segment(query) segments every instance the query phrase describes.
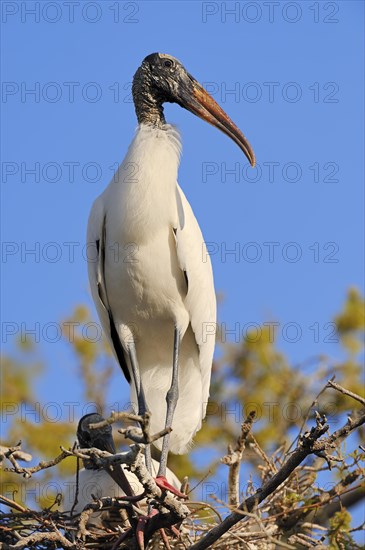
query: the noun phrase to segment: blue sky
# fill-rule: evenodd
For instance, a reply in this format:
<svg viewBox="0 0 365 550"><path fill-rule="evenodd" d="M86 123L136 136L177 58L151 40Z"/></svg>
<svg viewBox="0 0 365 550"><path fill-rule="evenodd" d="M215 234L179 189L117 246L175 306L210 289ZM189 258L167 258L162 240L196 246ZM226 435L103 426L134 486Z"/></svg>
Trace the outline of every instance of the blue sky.
<svg viewBox="0 0 365 550"><path fill-rule="evenodd" d="M42 335L42 329L66 316L80 301L93 307L88 288L86 263L82 253L88 216L93 200L105 188L132 139L137 124L129 91L133 74L145 55L157 51L173 54L209 90L250 140L257 157L258 168L252 171L237 146L225 136L176 105L166 105L166 120L178 125L184 142L179 180L195 212L212 255L216 289L223 297L219 309L219 323L242 334L250 324L273 320L279 321L278 343L294 364L319 352L338 358L338 345L328 342L332 326L326 325L340 309L349 285L363 286L363 143L363 74L363 2L339 2L285 2L277 3L235 2L82 2L72 8L64 2L2 2L3 60L2 116L3 120L2 169L2 346L11 352L14 339L9 333L32 329L39 323L41 353L51 366L38 389L41 399L55 401L65 399L80 399L80 392L65 344ZM116 366L110 402L127 399L127 387Z"/></svg>

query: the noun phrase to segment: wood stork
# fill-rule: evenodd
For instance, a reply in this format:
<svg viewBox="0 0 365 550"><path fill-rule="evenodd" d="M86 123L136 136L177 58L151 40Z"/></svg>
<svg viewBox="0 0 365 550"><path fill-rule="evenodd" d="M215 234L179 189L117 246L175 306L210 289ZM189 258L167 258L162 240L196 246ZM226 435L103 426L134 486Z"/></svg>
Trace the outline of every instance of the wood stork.
<svg viewBox="0 0 365 550"><path fill-rule="evenodd" d="M151 411L151 429L153 433L172 426L172 432L163 438L159 477L164 478L168 450L178 454L186 452L206 413L215 340L211 327L216 321L216 303L212 271L200 228L189 204L177 182L181 145L178 130L164 121L163 102L174 102L220 129L239 146L254 167L255 156L246 138L215 101L175 57L155 52L145 58L134 76L132 90L138 124L137 132L121 165L109 185L93 205L88 224L88 245L94 245L98 255L89 262L89 276L92 294L103 327L126 378L131 386L131 403L138 403L139 412Z"/></svg>
<svg viewBox="0 0 365 550"><path fill-rule="evenodd" d="M87 505L95 500L93 496L97 498L108 497L119 497L127 495L138 495L143 493L144 489L136 476L121 464L107 470L96 467L92 461L84 460L84 468L79 473L77 498L75 504L76 490L76 478L69 479L65 484L63 507L65 511L73 511L74 516L80 514ZM102 416L96 413L90 413L80 419L77 430L77 437L81 448L85 449L94 447L115 454L116 450L112 434L111 425L101 428L90 429L90 424L100 422L104 420ZM107 512L94 512L90 520L93 525L99 527L106 524L120 524L121 516L114 518ZM173 472L167 468L167 480L176 490L180 489L181 483ZM152 474L157 475L159 464L156 460L152 460ZM148 507L144 499L139 503L143 507Z"/></svg>

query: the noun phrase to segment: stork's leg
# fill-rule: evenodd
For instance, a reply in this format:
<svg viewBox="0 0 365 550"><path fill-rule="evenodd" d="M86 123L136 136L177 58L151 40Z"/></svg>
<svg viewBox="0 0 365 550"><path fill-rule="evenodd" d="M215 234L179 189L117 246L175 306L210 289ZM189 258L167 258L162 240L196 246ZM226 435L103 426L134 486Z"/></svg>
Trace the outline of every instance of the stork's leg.
<svg viewBox="0 0 365 550"><path fill-rule="evenodd" d="M147 411L147 406L143 389L140 375L140 371L137 358L136 350L134 342L130 342L128 346L128 351L130 362L131 363L133 380L135 385L137 395L138 409L138 414L141 415L145 414Z"/></svg>
<svg viewBox="0 0 365 550"><path fill-rule="evenodd" d="M171 427L173 419L174 411L175 411L179 395L178 386L178 365L179 359L180 337L179 330L175 326L174 333L173 365L172 374L172 379L170 388L166 395L167 409L165 426L166 428ZM163 439L163 441L158 477L165 477L166 473L167 461L169 444L170 434L166 434Z"/></svg>
<svg viewBox="0 0 365 550"><path fill-rule="evenodd" d="M136 350L134 342L131 343L129 343L128 350L129 357L132 369L132 373L137 395L138 409L138 415L143 416L148 410L147 404L143 388L137 357ZM149 472L152 473L152 466L150 444L145 445L145 458L146 466Z"/></svg>

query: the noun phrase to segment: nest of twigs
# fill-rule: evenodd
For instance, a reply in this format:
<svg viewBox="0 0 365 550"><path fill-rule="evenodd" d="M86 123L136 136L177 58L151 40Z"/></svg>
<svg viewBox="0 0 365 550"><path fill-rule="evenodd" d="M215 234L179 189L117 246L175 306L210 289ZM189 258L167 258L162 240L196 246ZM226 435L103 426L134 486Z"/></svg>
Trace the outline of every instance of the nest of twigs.
<svg viewBox="0 0 365 550"><path fill-rule="evenodd" d="M360 464L365 455L359 453L346 463L337 451L340 442L365 422L365 412L361 411L348 419L343 426L331 434L325 417L316 413L314 425L309 431L299 433L294 443L289 449L282 446L269 457L260 447L251 431L254 413L249 414L234 445L230 446L222 461L228 468L228 503L213 499L213 504L182 498L160 488L146 468L143 455L144 445L160 435L150 437L147 430L149 418L139 417L141 429L128 429L128 437L135 441L128 452L113 454L96 449L62 448L59 457L30 468L21 467L20 462L29 456L19 446L2 448L1 460L13 474L29 477L46 468L53 467L69 456L96 461L99 467L107 469L112 464L125 464L136 476L143 487L143 506L125 497L105 497L91 501L78 516L57 510L63 495L58 496L50 508L40 511L31 510L16 502L15 497L0 496L0 502L5 508L0 515L0 531L1 549L8 550L29 548L44 549L73 548L78 549L184 549L201 550L211 547L218 549L256 549L329 547L328 540L333 548L361 548L352 540L352 533L363 527L345 528L341 516L346 510L346 499L359 500L362 492L361 480L364 471ZM257 472L261 480L259 489L249 482L245 495L239 494L239 476L244 450L249 447L261 461ZM337 467L341 464L341 479L328 490L318 487L317 473ZM347 391L331 381L328 386L348 395L365 406L364 399ZM105 422L110 424L121 418L118 414L113 414ZM95 514L103 514L105 521L94 524ZM181 490L188 493L185 479ZM309 456L313 457L309 465L304 461Z"/></svg>

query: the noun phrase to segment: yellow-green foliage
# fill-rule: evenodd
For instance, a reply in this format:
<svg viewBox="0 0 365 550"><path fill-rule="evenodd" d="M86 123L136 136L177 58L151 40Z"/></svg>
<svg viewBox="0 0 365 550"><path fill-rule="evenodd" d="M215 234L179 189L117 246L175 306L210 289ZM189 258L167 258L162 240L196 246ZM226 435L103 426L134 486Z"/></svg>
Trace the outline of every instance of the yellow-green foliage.
<svg viewBox="0 0 365 550"><path fill-rule="evenodd" d="M351 515L345 508L340 511L335 513L334 515L330 520L330 529L329 534L330 548L334 550L341 550L344 548L349 548L353 546L346 546L349 541L351 545L351 538L349 535L349 531L351 527Z"/></svg>

